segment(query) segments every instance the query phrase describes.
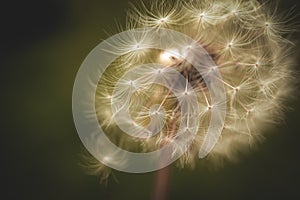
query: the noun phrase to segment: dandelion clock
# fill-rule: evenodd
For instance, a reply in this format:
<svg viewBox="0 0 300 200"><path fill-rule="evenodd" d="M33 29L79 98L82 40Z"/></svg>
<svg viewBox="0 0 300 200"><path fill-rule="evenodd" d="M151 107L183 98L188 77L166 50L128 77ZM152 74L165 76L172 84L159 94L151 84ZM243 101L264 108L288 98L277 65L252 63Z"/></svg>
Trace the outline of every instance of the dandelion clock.
<svg viewBox="0 0 300 200"><path fill-rule="evenodd" d="M276 13L276 7L254 0L245 1L239 0L191 0L185 1L152 0L138 2L129 9L126 16L126 23L120 30L103 41L90 52L83 62L77 74L73 91L73 116L79 136L89 155L85 156L84 163L91 173L101 176L101 180L106 180L112 169L132 173L143 173L157 171L157 185L164 185L168 178L171 164L181 168L197 169L197 163L206 162L216 165L224 160L233 161L237 159L237 152L247 151L264 139L267 128L281 122L287 99L291 97L295 82L292 69L294 65L291 55L293 44L289 39L293 30L288 13L281 16ZM157 199L161 199L158 194Z"/></svg>

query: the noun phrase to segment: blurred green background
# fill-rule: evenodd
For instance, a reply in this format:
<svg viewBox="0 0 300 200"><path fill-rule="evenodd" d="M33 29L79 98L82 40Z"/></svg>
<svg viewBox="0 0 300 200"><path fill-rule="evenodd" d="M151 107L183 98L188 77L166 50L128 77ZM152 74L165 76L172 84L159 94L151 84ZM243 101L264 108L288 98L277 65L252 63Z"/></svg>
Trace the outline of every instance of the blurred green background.
<svg viewBox="0 0 300 200"><path fill-rule="evenodd" d="M1 111L1 133L2 137L1 142L1 199L127 199L149 199L152 187L154 173L140 174L130 174L119 172L114 172L117 182L113 178L109 179L107 186L99 184L99 177L85 175L83 170L77 165L80 161L79 153L83 150L73 122L71 106L72 88L76 73L85 57L101 40L108 37L104 30L109 31L116 27L115 20L123 21L125 16L125 10L128 6L128 0L29 0L19 1L2 2L0 15L1 35L1 98L2 102ZM300 114L300 103L299 98L290 103L293 110L287 112L286 123L273 130L259 149L248 155L243 155L239 163L226 163L221 170L213 170L208 167L198 168L194 171L173 169L170 194L171 199L283 199L300 199L300 130L299 126ZM284 10L296 5L296 14L300 14L299 9L300 5L297 0L281 0L279 10ZM300 22L298 15L294 20ZM299 89L295 95L299 97Z"/></svg>

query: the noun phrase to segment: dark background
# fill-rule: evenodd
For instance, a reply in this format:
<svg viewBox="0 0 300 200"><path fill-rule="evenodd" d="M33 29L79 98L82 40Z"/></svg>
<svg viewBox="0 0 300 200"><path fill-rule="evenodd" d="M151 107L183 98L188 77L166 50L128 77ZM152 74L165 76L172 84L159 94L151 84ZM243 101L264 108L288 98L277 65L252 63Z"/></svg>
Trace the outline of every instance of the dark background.
<svg viewBox="0 0 300 200"><path fill-rule="evenodd" d="M25 1L12 1L0 4L0 22L1 94L1 190L0 199L149 199L154 173L140 174L130 174L119 172L114 172L118 182L111 178L106 186L100 185L98 177L85 175L83 171L78 165L80 159L78 155L83 149L73 123L71 105L72 88L76 73L85 57L101 40L108 37L104 30L112 30L115 25L115 19L122 21L125 16L125 10L128 6L128 0L45 0L41 1L33 0ZM243 156L240 162L236 164L228 163L220 170L212 170L206 167L198 168L194 171L173 169L170 196L174 199L300 199L300 130L299 126L300 112L299 89L294 95L299 98L290 103L293 110L287 112L286 123L278 127L269 134L265 142L260 146L258 151ZM296 10L295 14L299 14L300 5L297 0L281 0L279 10L284 10L296 5ZM300 21L298 16L294 21Z"/></svg>

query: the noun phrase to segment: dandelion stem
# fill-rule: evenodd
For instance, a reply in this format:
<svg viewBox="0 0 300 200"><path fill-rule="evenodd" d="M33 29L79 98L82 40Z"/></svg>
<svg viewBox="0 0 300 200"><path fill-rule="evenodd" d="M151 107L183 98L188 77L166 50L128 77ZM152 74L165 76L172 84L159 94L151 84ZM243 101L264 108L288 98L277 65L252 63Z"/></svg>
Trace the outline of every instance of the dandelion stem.
<svg viewBox="0 0 300 200"><path fill-rule="evenodd" d="M154 185L152 195L152 200L165 200L169 199L169 192L171 173L172 169L171 165L157 171L155 175L154 181Z"/></svg>

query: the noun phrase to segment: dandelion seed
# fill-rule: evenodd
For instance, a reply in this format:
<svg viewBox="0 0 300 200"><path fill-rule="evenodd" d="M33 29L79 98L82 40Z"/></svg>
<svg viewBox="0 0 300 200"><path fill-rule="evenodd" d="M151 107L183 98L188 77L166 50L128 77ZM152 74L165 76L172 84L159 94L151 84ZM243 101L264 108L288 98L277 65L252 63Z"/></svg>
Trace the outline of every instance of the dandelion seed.
<svg viewBox="0 0 300 200"><path fill-rule="evenodd" d="M170 51L165 51L161 53L160 58L160 60L162 63L167 65L174 64L178 61L179 57L179 52L176 50L168 50Z"/></svg>

